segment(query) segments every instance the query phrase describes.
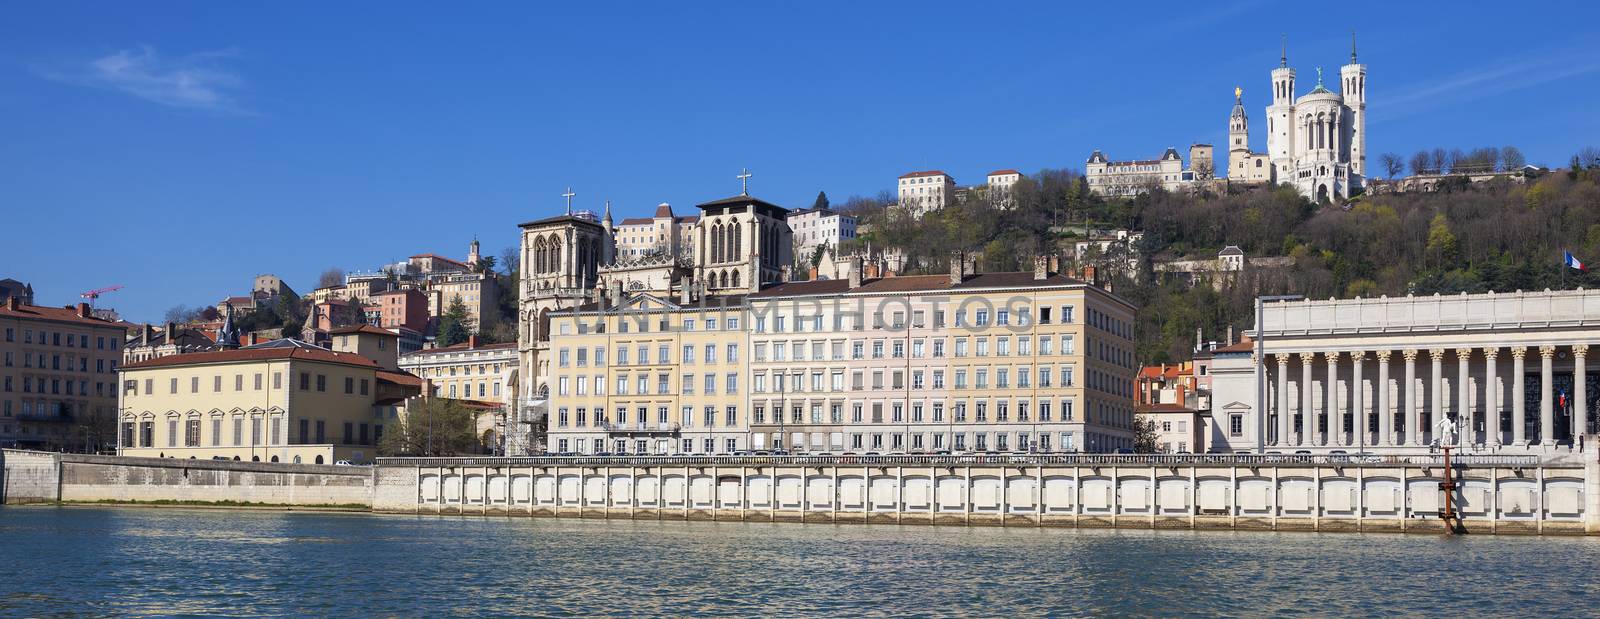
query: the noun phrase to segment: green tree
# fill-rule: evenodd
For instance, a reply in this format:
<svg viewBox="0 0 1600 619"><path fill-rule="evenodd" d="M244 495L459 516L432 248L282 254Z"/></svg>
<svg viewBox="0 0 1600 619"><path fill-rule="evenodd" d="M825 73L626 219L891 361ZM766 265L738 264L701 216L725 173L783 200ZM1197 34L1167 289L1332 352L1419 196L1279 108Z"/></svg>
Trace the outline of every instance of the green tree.
<svg viewBox="0 0 1600 619"><path fill-rule="evenodd" d="M441 315L436 334L436 344L441 347L454 345L466 341L469 335L468 324L470 318L461 297L457 295L452 297L445 313Z"/></svg>
<svg viewBox="0 0 1600 619"><path fill-rule="evenodd" d="M1157 441L1156 423L1145 415L1139 414L1135 416L1135 436L1133 449L1136 453L1147 454L1156 453L1158 448Z"/></svg>
<svg viewBox="0 0 1600 619"><path fill-rule="evenodd" d="M482 256L473 266L474 270L479 273L494 273L497 262L495 256Z"/></svg>
<svg viewBox="0 0 1600 619"><path fill-rule="evenodd" d="M1450 228L1449 222L1443 212L1434 215L1429 225L1426 246L1426 250L1429 265L1439 268L1445 267L1455 261L1457 246L1457 240Z"/></svg>
<svg viewBox="0 0 1600 619"><path fill-rule="evenodd" d="M476 452L479 444L476 428L476 413L452 399L428 396L409 401L397 427L387 427L379 446L380 453L387 456L454 456Z"/></svg>
<svg viewBox="0 0 1600 619"><path fill-rule="evenodd" d="M820 191L811 208L815 210L818 209L829 209L830 203L826 195L825 191Z"/></svg>

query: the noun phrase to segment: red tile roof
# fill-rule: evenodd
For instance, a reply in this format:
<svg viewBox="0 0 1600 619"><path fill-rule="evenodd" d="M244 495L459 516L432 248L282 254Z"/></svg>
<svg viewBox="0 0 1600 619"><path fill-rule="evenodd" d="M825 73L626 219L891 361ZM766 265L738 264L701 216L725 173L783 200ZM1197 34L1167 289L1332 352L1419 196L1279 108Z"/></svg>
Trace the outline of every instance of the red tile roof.
<svg viewBox="0 0 1600 619"><path fill-rule="evenodd" d="M1211 352L1215 353L1252 352L1254 349L1254 342L1246 340L1226 346L1217 348Z"/></svg>
<svg viewBox="0 0 1600 619"><path fill-rule="evenodd" d="M0 317L47 320L59 322L65 322L89 326L115 328L121 329L125 327L116 323L93 317L83 317L79 315L76 308L65 308L49 307L21 304L14 310L5 304L0 304Z"/></svg>
<svg viewBox="0 0 1600 619"><path fill-rule="evenodd" d="M352 353L344 353L318 349L296 348L255 348L210 352L193 353L165 356L124 365L122 369L141 369L145 368L253 361L284 359L312 361L376 368L377 363L366 357Z"/></svg>
<svg viewBox="0 0 1600 619"><path fill-rule="evenodd" d="M356 333L363 333L395 337L399 337L396 333L367 324L363 324L356 326L347 326L335 328L329 331L329 335L334 335Z"/></svg>
<svg viewBox="0 0 1600 619"><path fill-rule="evenodd" d="M1019 171L1012 169L1004 169L995 171L989 173L988 176L993 176L1011 174L1022 175Z"/></svg>
<svg viewBox="0 0 1600 619"><path fill-rule="evenodd" d="M669 204L665 203L661 203L657 208L654 214L654 217L661 218L672 217L673 213Z"/></svg>
<svg viewBox="0 0 1600 619"><path fill-rule="evenodd" d="M925 171L913 172L902 175L898 178L928 177L929 176L949 176L949 175L939 170L933 170L929 171Z"/></svg>
<svg viewBox="0 0 1600 619"><path fill-rule="evenodd" d="M426 253L410 256L410 258L429 258L450 263L464 267L469 267L464 263L456 260L430 253Z"/></svg>
<svg viewBox="0 0 1600 619"><path fill-rule="evenodd" d="M423 379L407 372L394 372L381 369L377 371L376 375L379 380L405 386L415 387L420 389L424 383Z"/></svg>

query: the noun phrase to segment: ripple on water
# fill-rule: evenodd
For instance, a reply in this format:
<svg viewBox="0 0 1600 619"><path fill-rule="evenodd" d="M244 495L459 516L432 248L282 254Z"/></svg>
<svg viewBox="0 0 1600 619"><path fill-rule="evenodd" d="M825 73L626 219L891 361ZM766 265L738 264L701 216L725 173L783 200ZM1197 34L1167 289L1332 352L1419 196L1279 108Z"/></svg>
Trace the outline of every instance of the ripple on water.
<svg viewBox="0 0 1600 619"><path fill-rule="evenodd" d="M658 615L806 617L825 616L1186 616L1496 614L1565 615L1600 597L1600 539L1471 536L1460 538L1403 535L925 527L467 518L200 510L30 507L0 509L0 615L153 615L386 616L573 615L630 617Z"/></svg>

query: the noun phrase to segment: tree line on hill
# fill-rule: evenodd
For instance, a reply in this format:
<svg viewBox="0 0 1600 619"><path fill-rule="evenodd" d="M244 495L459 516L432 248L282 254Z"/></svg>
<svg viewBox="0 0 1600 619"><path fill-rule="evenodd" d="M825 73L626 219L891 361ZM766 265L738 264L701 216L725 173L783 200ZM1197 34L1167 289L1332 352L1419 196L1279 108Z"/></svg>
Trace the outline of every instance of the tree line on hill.
<svg viewBox="0 0 1600 619"><path fill-rule="evenodd" d="M1600 260L1600 152L1586 147L1573 157L1568 169L1519 183L1509 178L1480 183L1441 183L1437 191L1358 196L1344 207L1314 204L1289 187L1230 187L1226 192L1170 193L1157 189L1130 199L1106 198L1090 192L1083 178L1074 171L1048 170L1023 178L1014 189L1015 208L1000 209L979 198L962 201L918 219L893 205L893 195L873 199L851 198L842 209L862 217L862 236L841 246L841 256L865 247L902 249L910 273L944 273L951 251L981 251L983 270L1026 270L1038 252L1071 256L1073 242L1091 230L1138 229L1145 233L1136 248L1138 271L1113 270L1112 290L1140 307L1136 331L1137 359L1142 363L1172 362L1190 358L1197 328L1209 339L1253 326L1253 300L1260 294L1298 294L1321 299L1596 287L1600 276L1563 267L1563 252L1570 251L1581 259ZM1237 245L1250 257L1290 257L1293 265L1279 268L1250 268L1216 288L1157 273L1154 264L1170 260L1212 259L1226 245ZM1474 151L1459 159L1446 153L1446 170L1463 170L1490 160L1489 153ZM1499 170L1522 157L1515 149L1503 148L1491 159Z"/></svg>

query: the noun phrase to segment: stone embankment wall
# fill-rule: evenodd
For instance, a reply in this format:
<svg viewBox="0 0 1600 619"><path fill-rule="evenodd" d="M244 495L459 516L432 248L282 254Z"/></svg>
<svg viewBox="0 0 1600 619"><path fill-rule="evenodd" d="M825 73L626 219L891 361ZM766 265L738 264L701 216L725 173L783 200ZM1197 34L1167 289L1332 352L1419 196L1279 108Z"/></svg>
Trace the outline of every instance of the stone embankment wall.
<svg viewBox="0 0 1600 619"><path fill-rule="evenodd" d="M4 470L0 488L5 503L48 502L141 502L253 503L290 506L372 505L374 469L365 467L82 455L3 450Z"/></svg>
<svg viewBox="0 0 1600 619"><path fill-rule="evenodd" d="M824 458L638 458L589 460L570 458L380 459L373 509L386 512L612 518L1036 526L1442 532L1444 466L1438 456L1390 457L1357 463L1327 457L1087 456L1030 458L896 457ZM1600 534L1593 463L1504 459L1454 462L1452 502L1464 531L1475 533Z"/></svg>

